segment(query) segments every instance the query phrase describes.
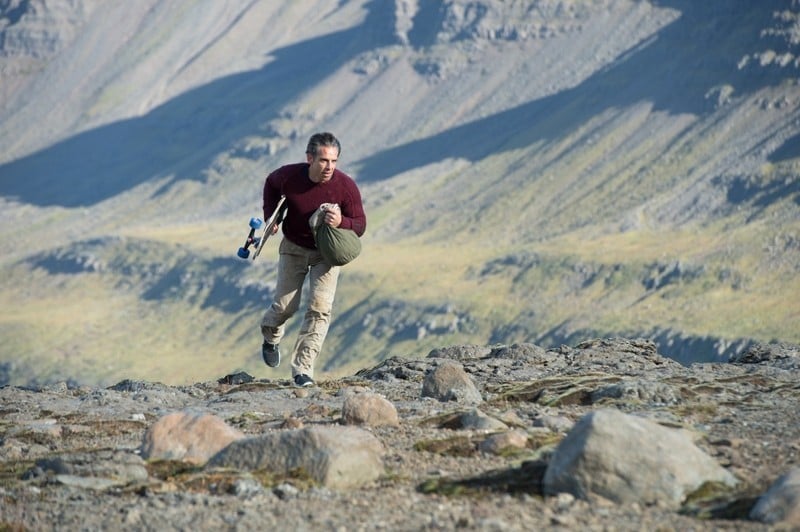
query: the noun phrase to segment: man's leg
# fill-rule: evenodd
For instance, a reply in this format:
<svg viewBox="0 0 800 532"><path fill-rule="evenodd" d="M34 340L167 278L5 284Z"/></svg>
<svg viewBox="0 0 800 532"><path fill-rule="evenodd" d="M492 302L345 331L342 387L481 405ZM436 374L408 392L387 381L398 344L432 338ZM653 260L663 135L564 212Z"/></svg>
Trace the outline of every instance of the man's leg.
<svg viewBox="0 0 800 532"><path fill-rule="evenodd" d="M278 271L274 301L263 316L261 324L261 329L265 342L276 345L282 340L285 330L285 323L299 308L302 286L308 271L308 262L307 257L302 248L283 238L279 248L280 253L279 258Z"/></svg>
<svg viewBox="0 0 800 532"><path fill-rule="evenodd" d="M313 378L315 360L320 352L330 324L332 309L340 271L340 267L327 265L315 251L315 255L310 272L310 283L309 304L292 356L292 376L303 374Z"/></svg>

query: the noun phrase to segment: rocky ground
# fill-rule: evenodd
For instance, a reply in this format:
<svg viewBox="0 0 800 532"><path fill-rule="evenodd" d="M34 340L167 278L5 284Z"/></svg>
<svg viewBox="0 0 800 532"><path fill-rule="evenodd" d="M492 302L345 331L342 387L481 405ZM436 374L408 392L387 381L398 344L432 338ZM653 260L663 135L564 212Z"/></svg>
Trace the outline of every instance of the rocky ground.
<svg viewBox="0 0 800 532"><path fill-rule="evenodd" d="M772 525L751 518L753 505L780 476L797 467L800 449L800 350L794 345L755 346L731 363L681 365L658 354L651 342L609 338L548 351L531 344L492 347L456 346L436 350L423 360L393 358L340 381L321 378L318 387L298 390L282 380L255 379L245 374L222 376L219 381L178 387L128 380L103 390L55 384L41 389L0 388L0 530L242 530L275 528L301 530L516 530L549 529L604 530L761 530L798 526L796 520ZM144 435L167 414L188 410L213 415L250 438L299 430L303 427L339 427L348 422L343 405L350 396L371 391L393 405L399 423L370 421L358 428L372 434L384 447L382 472L377 479L349 489L332 489L297 471L290 474L213 468L178 460L158 460L142 454ZM544 473L563 440L587 414L608 409L656 422L660 426L685 429L699 449L738 480L736 487L699 490L688 495L678 509L660 501L616 502L598 495L565 492L545 495ZM438 395L428 379L436 368L453 363L463 369L479 395L461 392ZM798 515L797 499L788 501L783 513Z"/></svg>

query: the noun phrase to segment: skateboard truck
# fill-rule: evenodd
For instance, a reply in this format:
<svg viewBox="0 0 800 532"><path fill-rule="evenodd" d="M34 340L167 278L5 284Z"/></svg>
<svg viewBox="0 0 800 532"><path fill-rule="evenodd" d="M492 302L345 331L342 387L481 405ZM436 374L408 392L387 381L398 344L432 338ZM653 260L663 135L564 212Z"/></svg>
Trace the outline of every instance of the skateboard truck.
<svg viewBox="0 0 800 532"><path fill-rule="evenodd" d="M243 259L247 259L250 254L249 246L254 246L257 248L260 242L260 238L255 236L255 232L262 226L263 222L260 218L252 217L249 222L250 230L243 246L238 249L237 256Z"/></svg>

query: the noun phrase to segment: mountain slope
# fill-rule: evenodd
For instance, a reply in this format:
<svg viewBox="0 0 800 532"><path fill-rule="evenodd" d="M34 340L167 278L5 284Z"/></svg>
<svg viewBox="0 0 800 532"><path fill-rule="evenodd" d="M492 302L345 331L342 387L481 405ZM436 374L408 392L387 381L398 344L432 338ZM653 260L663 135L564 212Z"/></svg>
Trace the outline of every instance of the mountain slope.
<svg viewBox="0 0 800 532"><path fill-rule="evenodd" d="M81 2L11 2L2 14L3 72L11 73L0 111L0 184L4 279L0 284L2 351L10 380L67 378L110 381L122 376L177 381L202 380L238 365L259 372L257 319L269 296L273 262L238 263L233 255L245 233L247 218L259 213L262 178L272 167L301 159L307 135L322 128L343 138L342 165L361 185L369 217L364 254L345 270L334 324L320 363L327 372L346 372L393 354L419 355L446 343L574 342L591 336L623 334L653 337L662 351L684 361L723 357L754 339L798 341L797 269L800 263L799 90L788 41L764 28L781 28L777 9L791 14L789 2L730 2L726 9L687 1L547 1L421 3L409 1L289 2L139 2L129 5L86 0Z"/></svg>

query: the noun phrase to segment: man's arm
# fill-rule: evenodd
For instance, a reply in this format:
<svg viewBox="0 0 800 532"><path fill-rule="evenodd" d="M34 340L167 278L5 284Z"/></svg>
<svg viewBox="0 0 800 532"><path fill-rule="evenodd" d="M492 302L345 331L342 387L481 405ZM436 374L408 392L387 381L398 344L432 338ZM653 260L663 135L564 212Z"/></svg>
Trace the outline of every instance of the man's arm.
<svg viewBox="0 0 800 532"><path fill-rule="evenodd" d="M343 202L342 206L342 219L338 227L353 230L360 238L366 230L366 216L364 211L360 192L354 182L349 191L349 197L347 202Z"/></svg>
<svg viewBox="0 0 800 532"><path fill-rule="evenodd" d="M263 191L263 206L264 220L268 220L269 218L274 212L281 196L281 191L278 185L277 170L269 174L265 180Z"/></svg>

